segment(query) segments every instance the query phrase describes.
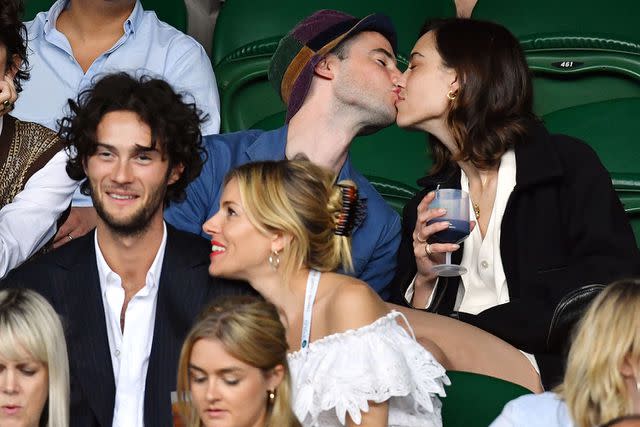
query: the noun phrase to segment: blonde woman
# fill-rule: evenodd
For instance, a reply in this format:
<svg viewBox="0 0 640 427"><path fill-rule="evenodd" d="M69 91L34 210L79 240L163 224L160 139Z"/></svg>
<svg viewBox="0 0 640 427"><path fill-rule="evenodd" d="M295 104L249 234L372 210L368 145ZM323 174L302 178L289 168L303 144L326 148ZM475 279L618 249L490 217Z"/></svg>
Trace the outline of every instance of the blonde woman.
<svg viewBox="0 0 640 427"><path fill-rule="evenodd" d="M66 345L61 323L57 314L44 298L32 291L21 289L0 290L0 426L31 427L45 426L50 427L69 427L69 371Z"/></svg>
<svg viewBox="0 0 640 427"><path fill-rule="evenodd" d="M250 297L238 297L217 303L206 310L187 336L181 352L178 374L178 393L181 407L188 427L213 426L242 427L301 427L290 406L291 387L289 371L286 358L287 346L285 331L276 308L270 303Z"/></svg>
<svg viewBox="0 0 640 427"><path fill-rule="evenodd" d="M594 301L580 323L570 350L564 380L555 393L549 392L539 395L526 395L507 404L502 413L490 427L516 426L521 427L588 427L599 426L616 418L632 414L640 414L640 279L618 281L608 286Z"/></svg>
<svg viewBox="0 0 640 427"><path fill-rule="evenodd" d="M219 211L203 225L204 231L212 236L210 275L246 280L267 300L276 305L287 328L287 340L293 352L287 355L292 374L294 411L304 426L441 426L439 394L444 394L443 385L448 382L444 369L432 355L416 342L403 326L402 314L390 310L367 284L354 278L332 272L342 265L348 268L352 265L349 236L361 218L356 186L350 181L335 182L335 175L305 160L250 163L232 171L226 178Z"/></svg>

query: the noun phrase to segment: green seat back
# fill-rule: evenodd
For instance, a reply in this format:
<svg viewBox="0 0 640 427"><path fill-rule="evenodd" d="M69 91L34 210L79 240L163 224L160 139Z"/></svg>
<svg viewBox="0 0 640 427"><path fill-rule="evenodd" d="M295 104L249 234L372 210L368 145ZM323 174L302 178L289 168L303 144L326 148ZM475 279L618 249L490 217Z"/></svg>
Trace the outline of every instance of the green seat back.
<svg viewBox="0 0 640 427"><path fill-rule="evenodd" d="M425 175L431 163L428 153L425 134L421 132L409 132L393 125L372 135L357 137L351 147L350 154L354 167L360 172L370 178L373 177L403 188L404 193L410 196L406 198L399 197L393 193L388 193L386 199L393 206L400 211L405 202L416 192L417 185L415 180ZM254 124L251 128L268 130L278 128L284 124L284 111L280 111ZM386 192L378 190L384 196Z"/></svg>
<svg viewBox="0 0 640 427"><path fill-rule="evenodd" d="M448 395L442 399L442 411L443 427L487 427L501 412L506 403L520 396L531 392L524 387L496 378L467 372L453 371L447 371L452 384L444 389Z"/></svg>
<svg viewBox="0 0 640 427"><path fill-rule="evenodd" d="M540 115L577 105L618 98L640 96L640 34L637 29L637 20L640 15L640 2L633 0L618 0L614 4L600 1L566 0L559 2L552 0L481 0L474 8L473 17L497 22L507 27L521 42L531 68L534 72L534 103L536 113Z"/></svg>
<svg viewBox="0 0 640 427"><path fill-rule="evenodd" d="M628 214L638 242L640 247L640 119L640 98L631 98L617 99L582 105L556 111L543 117L547 127L551 132L567 134L581 139L588 143L597 153L611 175L614 186Z"/></svg>
<svg viewBox="0 0 640 427"><path fill-rule="evenodd" d="M588 48L579 39L576 43L584 47L574 49L563 47L543 48L556 42L552 39L546 44L540 42L540 49L525 51L529 67L533 71L534 97L534 111L541 116L563 109L578 105L595 103L612 99L640 97L640 47L638 53L600 50L598 46L599 42L590 43Z"/></svg>
<svg viewBox="0 0 640 427"><path fill-rule="evenodd" d="M145 10L151 10L155 11L159 19L186 33L187 25L187 13L186 6L183 0L142 0L142 4ZM26 21L32 20L38 12L45 11L49 9L55 0L25 0L25 11L23 20Z"/></svg>
<svg viewBox="0 0 640 427"><path fill-rule="evenodd" d="M383 198L398 214L402 215L405 204L414 196L417 191L415 188L396 181L384 178L370 175L365 176L376 190Z"/></svg>
<svg viewBox="0 0 640 427"><path fill-rule="evenodd" d="M638 30L638 16L640 16L640 3L636 0L617 0L613 2L605 2L598 0L538 0L534 1L526 0L483 0L477 2L472 14L473 18L493 21L504 25L521 40L531 40L540 34L556 33L564 35L580 35L599 34L620 40L633 41L640 41L640 34Z"/></svg>
<svg viewBox="0 0 640 427"><path fill-rule="evenodd" d="M364 16L377 12L386 14L393 20L398 33L399 51L406 53L411 49L425 20L431 17L455 16L455 7L452 0L404 0L401 6L389 0L321 0L281 0L276 2L267 0L227 0L222 5L216 24L213 41L212 60L214 65L219 64L227 56L245 46L260 40L275 39L276 45L278 40L292 29L295 24L305 17L320 9L337 9L356 16Z"/></svg>

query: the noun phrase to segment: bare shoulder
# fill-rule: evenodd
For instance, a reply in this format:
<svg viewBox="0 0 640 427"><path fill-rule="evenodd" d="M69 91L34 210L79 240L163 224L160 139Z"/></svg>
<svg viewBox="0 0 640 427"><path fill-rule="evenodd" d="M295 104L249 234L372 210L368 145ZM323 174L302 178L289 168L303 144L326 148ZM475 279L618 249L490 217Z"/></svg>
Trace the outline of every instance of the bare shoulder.
<svg viewBox="0 0 640 427"><path fill-rule="evenodd" d="M327 296L326 312L325 314L328 325L333 333L342 332L349 329L356 329L369 324L387 314L389 310L386 305L375 292L364 282L349 276L333 273L324 273L330 275L326 279L333 282L334 290L331 294Z"/></svg>

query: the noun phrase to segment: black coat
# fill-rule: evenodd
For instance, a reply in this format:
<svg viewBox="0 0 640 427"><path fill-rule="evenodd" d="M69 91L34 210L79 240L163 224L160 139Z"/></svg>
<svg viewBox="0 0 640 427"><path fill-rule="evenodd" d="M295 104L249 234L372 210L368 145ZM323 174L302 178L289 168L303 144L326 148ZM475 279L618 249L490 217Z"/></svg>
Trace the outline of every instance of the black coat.
<svg viewBox="0 0 640 427"><path fill-rule="evenodd" d="M478 314L452 313L460 278L441 278L430 311L454 316L493 334L522 350L538 355L547 352L546 339L554 310L561 298L571 291L584 285L596 283L605 284L617 279L640 274L640 256L631 227L608 174L595 153L588 145L565 135L550 135L542 125L532 125L528 141L515 145L516 169L516 185L507 203L501 226L500 252L509 290L510 302L490 308ZM392 286L394 302L407 305L403 295L417 271L413 250L412 237L417 215L417 206L425 195L439 184L443 188L460 188L460 169L454 164L443 173L423 178L417 182L424 187L404 208L402 239L398 256L398 270ZM462 248L453 254L453 263L460 263Z"/></svg>
<svg viewBox="0 0 640 427"><path fill-rule="evenodd" d="M70 425L81 427L99 426L111 427L115 400L115 384L98 273L93 232L52 252L25 264L13 272L0 283L0 287L26 287L40 292L62 317L70 361L71 392ZM177 366L182 343L195 318L208 302L223 295L247 293L251 289L243 283L209 278L208 271L210 246L204 238L175 229L167 224L167 239L158 291L154 331L146 381L144 404L144 423L148 426L172 426L170 393L176 390Z"/></svg>

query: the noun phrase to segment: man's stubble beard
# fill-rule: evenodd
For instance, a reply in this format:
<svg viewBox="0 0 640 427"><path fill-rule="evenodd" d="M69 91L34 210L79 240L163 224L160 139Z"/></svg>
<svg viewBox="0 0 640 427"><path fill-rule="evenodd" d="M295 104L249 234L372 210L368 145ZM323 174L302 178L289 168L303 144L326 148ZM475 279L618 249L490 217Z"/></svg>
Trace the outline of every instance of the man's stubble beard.
<svg viewBox="0 0 640 427"><path fill-rule="evenodd" d="M336 91L336 100L338 113L357 115L361 117L357 120L363 124L357 135L367 135L372 134L395 123L397 112L394 106L390 107L382 100L377 98L360 83L356 82L352 79L342 79Z"/></svg>
<svg viewBox="0 0 640 427"><path fill-rule="evenodd" d="M113 233L125 237L130 237L143 234L149 228L152 219L158 210L162 210L168 181L168 175L162 184L153 192L153 196L150 200L131 215L126 218L120 220L108 213L100 200L95 196L96 192L93 183L91 183L91 197L98 216ZM163 188L165 191L158 191Z"/></svg>

